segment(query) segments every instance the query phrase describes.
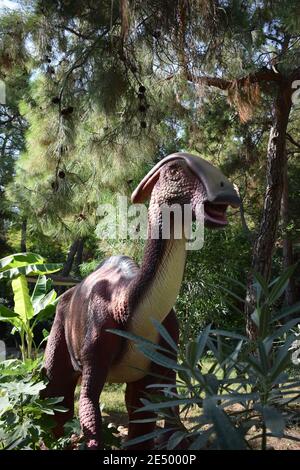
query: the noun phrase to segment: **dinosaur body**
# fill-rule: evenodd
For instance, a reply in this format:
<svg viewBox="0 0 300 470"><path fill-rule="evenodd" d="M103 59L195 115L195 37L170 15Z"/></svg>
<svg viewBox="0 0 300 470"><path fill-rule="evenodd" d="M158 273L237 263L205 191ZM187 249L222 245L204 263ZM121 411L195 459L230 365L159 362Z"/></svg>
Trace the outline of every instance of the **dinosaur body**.
<svg viewBox="0 0 300 470"><path fill-rule="evenodd" d="M66 292L59 303L55 319L48 342L45 357L45 367L49 382L43 396L64 396L64 404L70 412L57 414L56 436L62 434L64 422L73 415L74 401L74 390L81 375L81 386L79 410L81 424L89 449L101 448L101 416L99 406L99 396L105 383L127 383L125 398L129 419L135 419L134 410L139 407L147 386L156 380L150 373L165 375L165 380L175 384L175 373L152 363L138 352L134 343L107 331L109 329L122 329L159 343L164 344L151 321L152 317L164 324L174 341L178 342L178 325L173 308L181 286L186 258L186 241L183 235L179 240L174 235L177 222L172 218L169 239L162 237L162 215L161 208L164 203L192 204L194 212L197 204L206 203L206 221L208 225L222 226L226 224L225 212L228 204L238 204L238 198L232 186L219 171L206 162L198 169L200 158L185 154L175 154L159 163L140 184L133 196L134 203L144 200L151 195L148 222L148 238L141 267L128 257L114 256L102 263L97 270L75 287ZM141 424L129 423L129 439L153 431L155 422ZM151 413L139 413L140 419L152 417ZM153 442L147 441L142 447L152 448ZM155 230L159 237L152 236ZM216 182L221 175L222 181Z"/></svg>

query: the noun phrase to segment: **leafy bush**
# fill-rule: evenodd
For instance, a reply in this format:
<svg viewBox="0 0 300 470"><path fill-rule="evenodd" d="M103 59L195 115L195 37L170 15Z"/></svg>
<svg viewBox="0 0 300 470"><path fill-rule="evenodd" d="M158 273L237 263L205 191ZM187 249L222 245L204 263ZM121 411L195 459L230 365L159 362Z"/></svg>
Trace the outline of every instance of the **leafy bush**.
<svg viewBox="0 0 300 470"><path fill-rule="evenodd" d="M252 341L242 334L217 329L207 326L194 341L189 341L177 360L178 349L163 326L154 321L159 332L170 346L169 352L158 345L126 332L119 331L116 333L136 342L140 351L152 361L177 372L176 390L171 384L160 383L149 386L149 394L153 388L157 393L142 400L144 406L136 412L136 422L140 422L138 412L151 411L157 414L159 419L167 419L168 425L167 430L173 432L167 443L167 449L173 449L183 441L187 442L190 450L201 449L207 446L212 449L244 449L251 448L251 439L260 439L261 449L266 449L268 440L270 436L294 439L285 432L288 415L292 413L291 404L299 403L300 393L300 380L288 372L291 362L291 347L295 343L296 335L293 329L300 319L296 318L283 323L290 315L300 311L300 303L292 307L276 311L274 306L286 287L291 271L290 269L268 285L256 274L257 306L252 316L258 328L258 336L256 341ZM194 407L198 410L192 421L192 428L187 428L171 410L176 406L181 406L180 416L184 417ZM146 441L153 437L149 434L127 442L126 446ZM209 369L205 372L204 367L208 356L210 361Z"/></svg>
<svg viewBox="0 0 300 470"><path fill-rule="evenodd" d="M251 246L245 235L236 226L229 226L221 231L205 231L205 242L203 248L198 251L193 251L188 254L186 267L182 287L176 305L176 311L181 324L190 331L190 338L196 335L199 329L212 322L215 327L238 330L242 330L244 326L244 318L229 308L220 285L224 285L228 289L232 289L232 279L238 279L242 282L246 282L246 274L250 261L250 252Z"/></svg>
<svg viewBox="0 0 300 470"><path fill-rule="evenodd" d="M28 449L32 450L39 449L42 441L50 448L56 445L51 433L51 430L54 426L53 414L57 411L67 411L60 404L62 397L42 399L39 396L40 391L46 387L45 382L40 375L41 361L37 359L33 361L29 360L23 362L16 359L0 362L0 449Z"/></svg>
<svg viewBox="0 0 300 470"><path fill-rule="evenodd" d="M74 449L80 450L85 449L85 445L79 421L77 417L66 423L64 427L65 432L62 438L53 437L52 430L55 425L54 416L55 412L62 412L67 411L61 404L64 397L40 398L39 394L46 386L46 380L41 370L42 365L41 358L33 360L28 359L24 362L16 359L0 362L0 450L34 450L45 448L53 450ZM103 425L103 431L104 449L120 448L120 438L117 434L117 430L111 425Z"/></svg>

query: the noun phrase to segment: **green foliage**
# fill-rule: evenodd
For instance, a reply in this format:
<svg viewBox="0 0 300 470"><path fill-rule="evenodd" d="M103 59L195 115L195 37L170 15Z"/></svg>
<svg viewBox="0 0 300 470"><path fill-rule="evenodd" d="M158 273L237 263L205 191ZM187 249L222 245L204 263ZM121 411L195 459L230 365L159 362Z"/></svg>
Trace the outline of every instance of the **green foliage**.
<svg viewBox="0 0 300 470"><path fill-rule="evenodd" d="M100 263L102 261L96 259L89 262L86 262L80 265L80 274L83 278L86 277L94 271Z"/></svg>
<svg viewBox="0 0 300 470"><path fill-rule="evenodd" d="M17 254L10 255L0 260L0 279L5 278L12 279L20 275L41 275L53 273L58 271L61 269L61 265L57 264L46 264L44 258L39 255L32 253L19 253Z"/></svg>
<svg viewBox="0 0 300 470"><path fill-rule="evenodd" d="M40 398L39 393L45 389L47 382L41 370L42 366L41 357L34 360L27 359L23 362L15 359L0 362L0 450L39 450L43 448L54 450L74 449L79 450L86 449L78 418L68 421L64 427L64 436L58 439L51 433L55 425L54 413L68 411L61 404L63 397ZM120 441L116 428L111 425L103 425L103 433L104 449L120 448Z"/></svg>
<svg viewBox="0 0 300 470"><path fill-rule="evenodd" d="M229 306L221 286L232 289L233 283L232 279L239 278L241 282L246 282L246 272L250 262L250 255L251 245L238 226L229 226L223 231L205 231L205 241L202 249L188 254L187 263L182 287L176 303L176 312L184 329L188 329L192 338L199 329L212 322L217 327L239 330L244 330L244 315L237 314Z"/></svg>
<svg viewBox="0 0 300 470"><path fill-rule="evenodd" d="M0 262L0 276L11 280L11 284L14 295L14 308L12 310L3 305L0 305L0 321L9 323L13 326L12 333L18 333L21 340L21 351L23 360L32 358L32 347L34 343L34 329L38 322L48 319L54 315L55 310L58 299L55 290L51 288L51 281L44 275L60 270L60 265L44 264L44 260L41 256L31 253L20 253L3 258ZM38 280L30 297L28 283L25 275L30 274L39 274Z"/></svg>
<svg viewBox="0 0 300 470"><path fill-rule="evenodd" d="M52 3L32 0L24 3L22 11L3 14L0 22L2 51L9 51L9 67L2 61L6 80L10 80L10 117L18 115L12 122L7 122L4 112L5 132L8 142L5 158L5 168L9 164L8 176L4 177L6 209L17 208L16 213L9 210L6 216L10 224L19 229L23 215L28 218L30 249L46 255L49 242L60 247L80 236L90 240L96 225L96 211L99 203L112 201L117 192L129 195L145 171L162 156L175 150L185 150L198 153L218 164L238 185L244 201L246 220L253 239L263 204L265 158L274 87L261 87L261 101L251 110L252 122L240 123L237 95L231 96L230 106L225 95L200 83L187 81L185 65L197 76L219 75L234 81L247 74L265 68L272 70L273 63L283 74L298 64L299 50L296 0L283 7L281 0L256 2L229 1L216 10L210 2L149 1L146 6L141 1L130 3L130 14L121 15L118 2L107 0L89 3L62 1ZM292 206L291 237L297 239L297 223L299 177L296 148L289 141L290 199ZM211 312L213 300L217 306L214 317L218 325L231 321L220 297L214 292L202 289L198 280L194 292L201 292L202 303L193 307L200 325L205 323L204 300L212 299L207 308ZM188 279L179 308L181 317L190 316L186 304L192 296L191 283ZM295 106L291 114L289 133L298 141L297 121L300 115ZM200 277L211 285L216 279L209 274L208 265ZM232 250L237 240L244 255L245 243L234 236ZM235 89L247 103L247 90ZM102 251L107 252L106 242L100 241ZM127 241L123 251L131 251ZM190 274L196 268L189 262ZM115 244L112 248L118 249L123 247ZM146 92L139 93L142 85Z"/></svg>
<svg viewBox="0 0 300 470"><path fill-rule="evenodd" d="M35 450L40 449L42 440L47 447L55 446L55 440L50 433L55 424L52 416L57 412L68 411L60 405L63 398L59 397L43 399L39 398L39 392L46 387L45 383L40 374L41 362L39 359L32 361L27 359L24 363L15 359L0 362L0 449L4 450L17 450L22 449Z"/></svg>
<svg viewBox="0 0 300 470"><path fill-rule="evenodd" d="M244 449L251 448L251 439L260 439L262 449L266 449L269 437L290 438L285 432L288 418L292 412L291 405L299 403L300 380L290 374L291 360L291 347L296 337L293 327L300 322L300 317L282 324L282 320L293 312L300 312L299 304L292 309L288 308L276 312L276 302L285 287L292 270L283 273L268 286L256 275L257 306L254 316L258 329L258 337L255 342L238 333L212 328L210 324L200 333L194 341L187 341L177 360L177 346L168 341L170 349L167 353L161 346L125 332L116 332L122 336L135 341L139 350L148 358L155 363L177 371L176 389L162 379L160 383L149 386L149 397L142 400L144 406L136 412L135 422L143 422L139 419L138 412L151 411L157 413L159 418L167 420L167 429L174 432L167 442L167 449L173 449L183 441L187 442L190 450L205 448L216 449ZM185 417L191 409L196 407L197 413L192 419L192 427L187 429L173 412L172 407L181 406L180 415ZM151 439L151 435L145 435L126 443L126 446ZM167 341L168 333L162 325L157 326L160 333ZM207 371L202 370L206 361L209 355L210 366ZM156 393L151 395L152 389L156 389Z"/></svg>

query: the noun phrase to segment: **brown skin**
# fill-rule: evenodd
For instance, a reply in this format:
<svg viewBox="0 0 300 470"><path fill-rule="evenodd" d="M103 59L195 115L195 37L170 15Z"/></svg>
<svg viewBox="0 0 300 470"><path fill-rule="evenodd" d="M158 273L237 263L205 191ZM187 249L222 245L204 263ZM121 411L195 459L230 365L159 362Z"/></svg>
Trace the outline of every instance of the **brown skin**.
<svg viewBox="0 0 300 470"><path fill-rule="evenodd" d="M69 409L69 413L61 413L56 415L57 426L54 431L56 436L62 435L64 423L73 416L74 404L74 390L79 377L81 376L81 389L79 407L80 423L89 449L98 449L102 448L101 435L101 415L99 407L99 397L106 381L127 382L125 398L129 419L146 418L152 415L148 413L134 414L134 410L142 406L140 400L145 393L147 386L158 380L148 372L165 376L165 380L175 384L175 373L158 365L143 360L136 352L133 346L119 336L107 331L109 329L124 329L138 334L144 326L148 338L163 344L163 339L158 336L148 321L149 315L157 318L166 328L177 344L179 334L178 325L173 307L181 284L185 261L185 251L181 242L176 240L150 239L154 228L162 229L161 204L191 204L194 211L197 204L205 203L206 224L215 227L226 225L225 211L229 202L218 196L218 205L207 201L207 187L203 183L200 175L195 173L183 159L174 158L162 163L159 168L144 179L134 196L135 200L143 201L151 195L148 220L148 237L143 261L140 269L133 261L126 257L113 257L101 264L99 268L78 285L65 293L59 303L47 346L45 357L45 368L49 383L41 396L64 396L64 405ZM129 440L154 430L156 423L129 423ZM137 448L150 449L153 445L153 441L147 441ZM143 364L144 373L132 374L139 364ZM232 197L238 199L232 187Z"/></svg>

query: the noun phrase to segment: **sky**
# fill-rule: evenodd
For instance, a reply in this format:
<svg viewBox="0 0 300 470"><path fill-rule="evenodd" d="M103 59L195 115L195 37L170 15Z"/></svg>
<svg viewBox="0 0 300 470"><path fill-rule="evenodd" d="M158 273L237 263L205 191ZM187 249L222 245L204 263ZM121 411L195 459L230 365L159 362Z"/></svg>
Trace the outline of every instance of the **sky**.
<svg viewBox="0 0 300 470"><path fill-rule="evenodd" d="M13 9L17 9L18 7L18 3L12 0L0 0L0 10L6 8Z"/></svg>

